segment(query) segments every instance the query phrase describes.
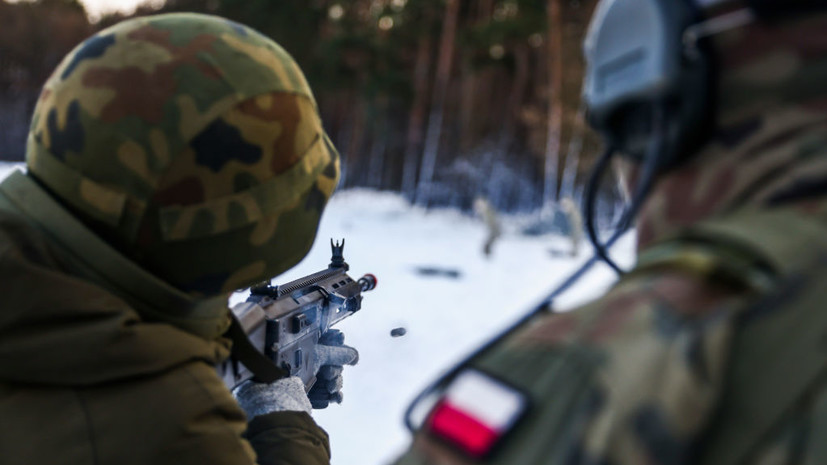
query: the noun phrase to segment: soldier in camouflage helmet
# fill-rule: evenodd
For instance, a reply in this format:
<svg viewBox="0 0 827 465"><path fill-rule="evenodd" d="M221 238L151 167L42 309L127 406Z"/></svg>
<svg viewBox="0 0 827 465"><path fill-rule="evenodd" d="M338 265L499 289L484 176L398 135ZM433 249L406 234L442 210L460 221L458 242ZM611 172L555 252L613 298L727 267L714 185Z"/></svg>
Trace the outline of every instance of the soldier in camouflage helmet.
<svg viewBox="0 0 827 465"><path fill-rule="evenodd" d="M439 387L437 400L400 465L424 464L681 465L811 465L827 463L827 345L827 285L827 59L827 3L823 1L604 0L596 13L589 40L607 37L615 62L601 69L593 49L589 51L589 79L609 76L598 87L624 86L642 100L656 93L640 85L651 68L635 68L648 42L655 49L665 42L640 41L638 51L623 56L621 44L647 30L658 32L657 14L681 3L700 14L677 30L674 59L683 67L699 52L712 56L710 95L695 94L710 105L708 127L670 148L674 125L663 135L651 134L646 143L672 155L655 169L658 179L637 220L640 253L636 265L603 297L570 313L555 314L543 310L466 363L458 372ZM614 120L623 132L658 126L628 124L629 112ZM681 102L671 98L666 118L682 111ZM615 133L609 144L624 143L623 134ZM644 166L650 161L643 156L633 166Z"/></svg>
<svg viewBox="0 0 827 465"><path fill-rule="evenodd" d="M221 337L229 325L227 298L232 291L275 276L297 263L313 244L321 213L339 178L339 156L322 128L315 100L299 67L282 48L257 32L222 18L192 14L169 14L129 20L96 34L68 54L45 85L35 110L27 147L27 173L15 173L0 184L0 290L3 298L0 327L0 443L3 464L234 463L329 463L328 437L309 417L310 403L298 377L278 381L272 385L249 385L238 394L248 419L215 372L214 365L228 357L230 341ZM340 347L338 364L356 362L355 349Z"/></svg>

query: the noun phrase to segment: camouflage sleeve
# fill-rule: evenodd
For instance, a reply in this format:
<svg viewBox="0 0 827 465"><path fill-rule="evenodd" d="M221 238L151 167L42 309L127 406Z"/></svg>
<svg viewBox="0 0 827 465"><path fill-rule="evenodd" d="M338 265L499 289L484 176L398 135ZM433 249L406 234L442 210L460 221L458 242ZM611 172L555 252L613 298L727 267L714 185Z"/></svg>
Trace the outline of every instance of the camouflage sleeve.
<svg viewBox="0 0 827 465"><path fill-rule="evenodd" d="M601 299L581 309L567 313L540 316L472 364L473 368L497 377L525 393L528 398L528 411L505 433L489 455L475 459L460 452L456 445L429 430L428 423L400 464L521 463L627 465L692 463L693 446L704 432L721 391L735 315L746 297L742 293L689 273L660 270L627 278Z"/></svg>
<svg viewBox="0 0 827 465"><path fill-rule="evenodd" d="M262 465L328 465L331 457L328 436L312 419L306 412L276 412L256 417L250 423L246 435L257 455L257 462Z"/></svg>

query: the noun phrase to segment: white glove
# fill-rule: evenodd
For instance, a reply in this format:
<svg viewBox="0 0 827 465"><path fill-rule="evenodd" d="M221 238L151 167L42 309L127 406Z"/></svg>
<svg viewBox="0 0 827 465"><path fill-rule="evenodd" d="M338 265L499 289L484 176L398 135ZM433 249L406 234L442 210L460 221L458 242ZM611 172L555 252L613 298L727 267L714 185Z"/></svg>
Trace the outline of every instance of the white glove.
<svg viewBox="0 0 827 465"><path fill-rule="evenodd" d="M310 413L312 408L320 409L328 406L330 402L341 403L343 397L341 392L343 381L342 373L344 365L355 365L358 361L359 355L357 350L344 344L344 336L339 330L328 330L320 339L315 349L314 363L311 372L315 372L317 380L308 394L303 381L298 377L283 378L269 384L255 382L251 380L245 381L233 390L233 395L249 419L264 414L281 411L302 411Z"/></svg>
<svg viewBox="0 0 827 465"><path fill-rule="evenodd" d="M344 365L354 365L358 362L359 356L358 351L352 347L344 345L344 334L340 331L331 329L321 336L315 350L315 363L313 370L316 374L317 380L308 394L312 407L316 409L326 408L330 402L341 403L343 398L342 392L343 378L342 374Z"/></svg>
<svg viewBox="0 0 827 465"><path fill-rule="evenodd" d="M271 384L259 383L248 380L238 386L232 392L236 400L247 415L249 421L254 417L274 412L285 411L296 411L310 413L312 408L310 401L305 392L304 382L298 377L281 378Z"/></svg>

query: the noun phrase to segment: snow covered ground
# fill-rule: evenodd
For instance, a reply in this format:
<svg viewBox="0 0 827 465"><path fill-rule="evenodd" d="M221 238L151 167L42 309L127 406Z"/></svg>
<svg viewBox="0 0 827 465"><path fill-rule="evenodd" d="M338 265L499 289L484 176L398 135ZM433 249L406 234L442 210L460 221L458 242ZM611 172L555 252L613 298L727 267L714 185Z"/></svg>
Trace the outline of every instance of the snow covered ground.
<svg viewBox="0 0 827 465"><path fill-rule="evenodd" d="M25 164L19 163L0 162L0 179L4 178L14 170L17 169L24 169Z"/></svg>
<svg viewBox="0 0 827 465"><path fill-rule="evenodd" d="M568 250L569 240L553 236L527 237L507 232L495 245L492 257L487 260L481 252L486 233L483 222L453 210L426 211L409 206L405 200L394 194L353 190L336 193L327 207L316 242L308 258L274 282L285 282L326 267L330 256L329 239L347 238L344 253L354 279L369 271L378 277L378 288L364 295L363 310L338 325L346 335L346 342L361 351L359 364L345 369L344 403L314 413L315 419L330 433L334 465L376 465L388 463L407 447L409 436L402 423L403 413L411 399L433 379L530 309L591 254L588 244L583 244L581 258L553 257L552 250ZM597 296L614 280L612 271L600 263L588 276L557 301L563 309ZM612 251L622 265L631 264L635 242L628 235ZM459 277L427 276L417 273L419 266L459 272ZM389 331L400 326L408 331L404 337L392 338Z"/></svg>
<svg viewBox="0 0 827 465"><path fill-rule="evenodd" d="M314 413L315 419L330 433L334 465L376 465L388 463L405 449L410 439L402 423L403 412L412 398L433 379L529 310L590 255L588 245L584 243L579 259L551 253L571 247L567 238L551 236L527 237L516 234L507 223L506 233L494 246L493 255L487 260L481 251L486 232L482 221L452 210L425 211L411 206L396 194L354 190L336 193L328 206L316 242L310 254L298 266L273 281L286 282L327 267L330 257L329 239L347 239L344 254L354 278L370 272L378 277L378 288L364 295L363 310L338 325L346 335L346 342L360 350L360 363L345 370L344 402ZM558 308L568 308L600 294L613 280L613 273L601 263L558 301ZM635 244L628 235L612 251L621 265L630 265ZM416 271L422 266L456 273L457 277L422 275ZM406 336L391 338L390 330L400 327L407 329ZM0 179L16 165L0 164ZM235 295L233 301L243 300L243 295Z"/></svg>

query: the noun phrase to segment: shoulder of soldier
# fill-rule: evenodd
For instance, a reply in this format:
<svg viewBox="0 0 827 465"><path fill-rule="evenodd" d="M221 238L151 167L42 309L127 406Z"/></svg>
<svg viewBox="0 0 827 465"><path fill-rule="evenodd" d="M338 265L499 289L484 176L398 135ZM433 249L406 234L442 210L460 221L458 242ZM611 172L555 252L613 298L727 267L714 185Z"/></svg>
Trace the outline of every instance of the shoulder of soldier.
<svg viewBox="0 0 827 465"><path fill-rule="evenodd" d="M54 244L45 232L38 228L35 222L18 209L14 205L7 197L0 195L0 245L0 254L8 256L14 256L16 260L23 260L58 268L59 257L54 252ZM17 274L20 270L10 269L7 271Z"/></svg>
<svg viewBox="0 0 827 465"><path fill-rule="evenodd" d="M522 396L527 407L516 422L503 426L499 442L486 457L473 457L426 425L409 452L399 463L404 464L426 463L539 463L566 463L574 455L625 464L652 453L650 447L661 453L681 453L675 449L699 427L702 418L712 409L714 396L722 377L723 339L728 332L726 315L740 307L742 295L683 271L659 269L632 275L620 282L601 298L573 311L539 316L470 365L468 369ZM459 405L478 405L486 403L467 398L458 400ZM482 409L478 413L483 419L491 415ZM466 390L458 396L475 395Z"/></svg>

